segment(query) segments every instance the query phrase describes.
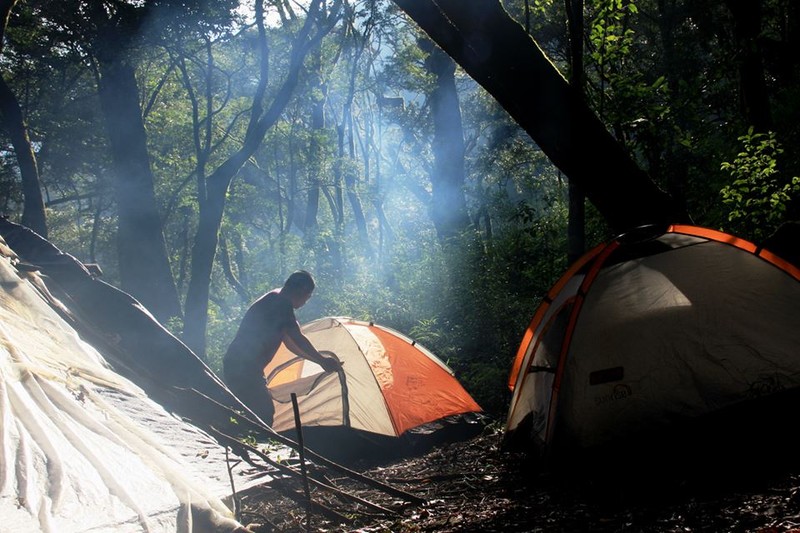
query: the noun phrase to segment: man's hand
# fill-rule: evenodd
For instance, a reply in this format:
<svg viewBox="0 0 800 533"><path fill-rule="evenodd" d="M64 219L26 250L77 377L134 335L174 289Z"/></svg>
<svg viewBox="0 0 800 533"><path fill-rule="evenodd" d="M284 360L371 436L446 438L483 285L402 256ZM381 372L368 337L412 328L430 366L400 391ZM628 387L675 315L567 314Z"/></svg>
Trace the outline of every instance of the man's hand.
<svg viewBox="0 0 800 533"><path fill-rule="evenodd" d="M342 363L339 360L332 357L323 357L322 361L319 363L325 372L331 372L338 371L342 367Z"/></svg>

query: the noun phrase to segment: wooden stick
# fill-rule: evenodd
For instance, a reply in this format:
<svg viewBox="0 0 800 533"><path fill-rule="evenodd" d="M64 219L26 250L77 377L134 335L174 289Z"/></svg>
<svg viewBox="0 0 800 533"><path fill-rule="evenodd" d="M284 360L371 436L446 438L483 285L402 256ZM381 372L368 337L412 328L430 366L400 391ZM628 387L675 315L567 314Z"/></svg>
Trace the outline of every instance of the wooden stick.
<svg viewBox="0 0 800 533"><path fill-rule="evenodd" d="M352 524L354 520L323 504L316 501L312 501L311 504L314 510L328 518L335 520L340 523L348 524ZM281 489L281 493L298 503L306 504L307 503L302 494L287 487Z"/></svg>
<svg viewBox="0 0 800 533"><path fill-rule="evenodd" d="M306 449L306 454L317 464L342 473L355 480L416 505L424 504L427 500L374 479L332 461L318 454L310 449ZM198 391L194 389L180 389L174 386L174 389L195 394L204 399L225 412L230 416L244 420L255 429L267 432L271 438L296 450L299 446L296 442L276 432L267 426L260 424L253 419L241 414Z"/></svg>
<svg viewBox="0 0 800 533"><path fill-rule="evenodd" d="M292 392L290 396L292 404L296 430L298 438L298 450L301 474L302 476L304 490L307 502L307 515L306 519L307 525L310 525L311 511L311 499L308 478L305 461L305 453L303 439L302 428L298 403L296 393Z"/></svg>
<svg viewBox="0 0 800 533"><path fill-rule="evenodd" d="M254 454L279 470L294 476L300 476L295 470L279 463L269 458L268 455L253 447L219 431L210 427L210 431L214 433L216 437L231 443L231 447L238 446L250 453ZM388 509L357 496L344 491L333 486L322 482L310 477L309 481L316 486L343 498L365 506L382 513L393 515L397 514L394 510Z"/></svg>

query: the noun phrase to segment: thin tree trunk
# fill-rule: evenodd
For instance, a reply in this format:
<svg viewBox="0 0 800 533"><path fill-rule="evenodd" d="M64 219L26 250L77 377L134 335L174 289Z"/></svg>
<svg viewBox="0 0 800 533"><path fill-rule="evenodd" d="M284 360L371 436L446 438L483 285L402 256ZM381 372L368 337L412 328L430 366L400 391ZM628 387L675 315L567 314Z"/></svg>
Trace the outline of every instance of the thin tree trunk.
<svg viewBox="0 0 800 533"><path fill-rule="evenodd" d="M771 113L765 78L761 49L760 39L762 20L762 0L727 0L726 4L733 16L735 33L738 51L740 88L740 103L743 115L749 126L753 126L756 131L763 133L772 130L772 122Z"/></svg>
<svg viewBox="0 0 800 533"><path fill-rule="evenodd" d="M426 67L435 77L435 87L430 97L430 103L434 127L434 137L432 145L434 163L431 175L432 192L431 197L431 216L440 241L445 244L463 233L469 225L469 221L463 189L465 180L463 127L455 83L455 62L437 47L431 46L430 53L425 63Z"/></svg>
<svg viewBox="0 0 800 533"><path fill-rule="evenodd" d="M374 139L364 139L350 121L349 126L352 159L355 159L355 145L357 144L362 157L364 168L363 180L366 185L372 183L370 193L372 200L372 204L378 224L378 252L379 258L387 255L387 251L395 240L395 233L383 209L381 162L382 155L381 148L381 120L377 120L377 126L373 128L373 122L369 119L364 127L367 136L375 136L374 129L377 129L378 141L374 143ZM375 152L375 165L372 165L371 147ZM426 198L425 204L429 203Z"/></svg>
<svg viewBox="0 0 800 533"><path fill-rule="evenodd" d="M312 174L309 178L309 182L307 191L305 217L303 225L304 234L307 240L313 240L313 235L316 235L318 213L319 209L320 189L320 182L317 174Z"/></svg>
<svg viewBox="0 0 800 533"><path fill-rule="evenodd" d="M335 213L334 221L337 231L341 230L343 235L344 221L345 217L344 212L344 180L343 176L344 168L344 133L342 124L341 123L336 126L337 138L337 160L333 168L333 190L334 202L338 207Z"/></svg>
<svg viewBox="0 0 800 533"><path fill-rule="evenodd" d="M343 120L346 124L346 133L347 157L350 163L345 170L344 175L345 187L350 206L353 213L353 217L362 247L367 257L374 257L374 252L370 243L367 226L366 219L361 201L357 191L357 177L355 169L356 163L355 143L353 137L353 131L352 108L350 102L345 107L343 115ZM344 160L344 147L341 147L342 157ZM341 132L343 137L345 132ZM348 102L352 101L349 97ZM340 142L344 142L343 138Z"/></svg>
<svg viewBox="0 0 800 533"><path fill-rule="evenodd" d="M374 257L374 252L370 244L366 221L361 201L356 188L357 178L356 169L356 157L352 109L355 93L355 84L359 61L364 50L364 41L353 56L346 100L342 114L342 123L339 127L339 155L343 162L347 156L350 164L346 165L344 173L345 188L362 247L367 257Z"/></svg>
<svg viewBox="0 0 800 533"><path fill-rule="evenodd" d="M176 286L171 272L161 220L155 199L154 182L147 146L146 134L139 105L137 85L133 69L120 55L112 53L100 62L100 82L99 93L109 138L114 169L114 181L118 211L118 237L119 269L122 288L131 293L162 322L181 314Z"/></svg>
<svg viewBox="0 0 800 533"><path fill-rule="evenodd" d="M583 51L584 29L584 0L565 0L567 17L569 46L569 53L571 70L570 79L570 87L577 93L579 98L584 99L584 55ZM573 180L568 179L568 243L567 250L568 262L571 264L582 256L586 249L585 226L585 195L580 185Z"/></svg>
<svg viewBox="0 0 800 533"><path fill-rule="evenodd" d="M320 0L314 0L309 7L306 22L293 43L287 76L268 109L262 112L262 101L267 88L268 70L267 57L265 52L266 36L262 17L257 15L262 51L262 60L259 87L256 92L250 122L241 147L210 174L206 182L206 199L201 205L198 227L192 251L191 276L186 298L183 340L200 358L205 358L209 297L211 277L228 190L232 180L253 153L257 150L268 130L277 122L287 105L299 81L299 75L306 55L330 30L332 17L320 24L316 33L312 34L312 28L317 22ZM261 0L256 1L256 14L264 14Z"/></svg>
<svg viewBox="0 0 800 533"><path fill-rule="evenodd" d="M21 223L45 238L48 234L43 196L41 191L40 178L35 154L30 139L22 110L15 95L0 74L0 115L8 133L18 162L22 184L23 198L24 202ZM0 55L2 55L5 33L12 10L17 0L1 0L0 5L0 20L3 24L0 28Z"/></svg>
<svg viewBox="0 0 800 533"><path fill-rule="evenodd" d="M103 209L102 195L98 195L95 200L96 204L93 217L89 251L90 249L89 256L92 263L96 263L96 255L97 243L103 221L101 216Z"/></svg>
<svg viewBox="0 0 800 533"><path fill-rule="evenodd" d="M304 225L306 236L309 241L313 239L317 232L319 204L322 181L322 161L323 157L320 137L323 133L326 124L324 106L325 106L327 87L322 77L321 66L321 51L318 47L313 50L312 55L311 91L314 96L312 104L310 141L308 154L309 164L309 180L307 197L306 214Z"/></svg>
<svg viewBox="0 0 800 533"><path fill-rule="evenodd" d="M287 191L286 223L284 227L284 234L289 232L293 224L302 231L302 224L297 213L297 206L299 186L298 185L298 173L299 171L295 156L296 151L293 145L293 141L290 137L289 142L289 167L287 171L287 176L288 180Z"/></svg>
<svg viewBox="0 0 800 533"><path fill-rule="evenodd" d="M237 231L232 238L235 249L235 261L239 275L238 278L243 287L247 288L249 285L249 277L245 262L245 253L242 236Z"/></svg>
<svg viewBox="0 0 800 533"><path fill-rule="evenodd" d="M250 295L233 270L230 259L230 253L225 236L221 234L219 242L220 246L222 268L226 278L230 284L238 294L243 304L247 304L250 303Z"/></svg>

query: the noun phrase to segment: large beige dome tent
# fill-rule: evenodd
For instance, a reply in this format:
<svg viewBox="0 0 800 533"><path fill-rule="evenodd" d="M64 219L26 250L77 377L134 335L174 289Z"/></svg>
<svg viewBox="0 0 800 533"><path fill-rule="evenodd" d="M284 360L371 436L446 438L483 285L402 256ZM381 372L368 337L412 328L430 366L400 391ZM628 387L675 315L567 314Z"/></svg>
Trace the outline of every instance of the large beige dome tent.
<svg viewBox="0 0 800 533"><path fill-rule="evenodd" d="M349 434L357 433L381 444L380 448L399 445L396 439L424 425L462 414L480 412L481 408L460 384L449 367L426 348L396 330L370 322L360 321L345 317L327 317L303 325L302 330L316 348L335 356L344 364L339 373L325 373L314 363L296 356L283 345L265 370L267 383L274 400L275 412L272 428L279 432L291 432L296 427L290 393L296 394L304 432L314 436L316 446L324 445L327 451L340 455L344 446L353 446L353 442L333 444L334 428ZM343 432L339 431L336 437L343 437Z"/></svg>
<svg viewBox="0 0 800 533"><path fill-rule="evenodd" d="M506 425L508 440L525 443L553 465L559 459L574 458L579 451L642 448L658 443L694 448L703 443L676 428L703 430L706 437L728 439L722 450L742 439L767 439L758 426L776 413L777 406L795 405L800 383L800 269L767 250L723 232L676 224L661 233L629 235L596 247L575 263L551 289L535 313L518 350L509 383L513 393ZM763 400L774 397L781 400L767 406Z"/></svg>

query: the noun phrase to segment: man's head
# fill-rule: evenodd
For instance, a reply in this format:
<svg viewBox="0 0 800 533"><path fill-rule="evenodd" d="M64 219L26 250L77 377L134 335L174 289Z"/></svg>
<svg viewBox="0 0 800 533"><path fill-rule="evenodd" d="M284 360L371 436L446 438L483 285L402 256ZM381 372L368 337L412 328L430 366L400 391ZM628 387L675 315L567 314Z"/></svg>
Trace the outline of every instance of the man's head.
<svg viewBox="0 0 800 533"><path fill-rule="evenodd" d="M281 290L281 294L285 295L292 303L293 308L297 309L303 306L309 299L315 287L315 283L311 274L304 270L300 270L291 274L285 282Z"/></svg>

